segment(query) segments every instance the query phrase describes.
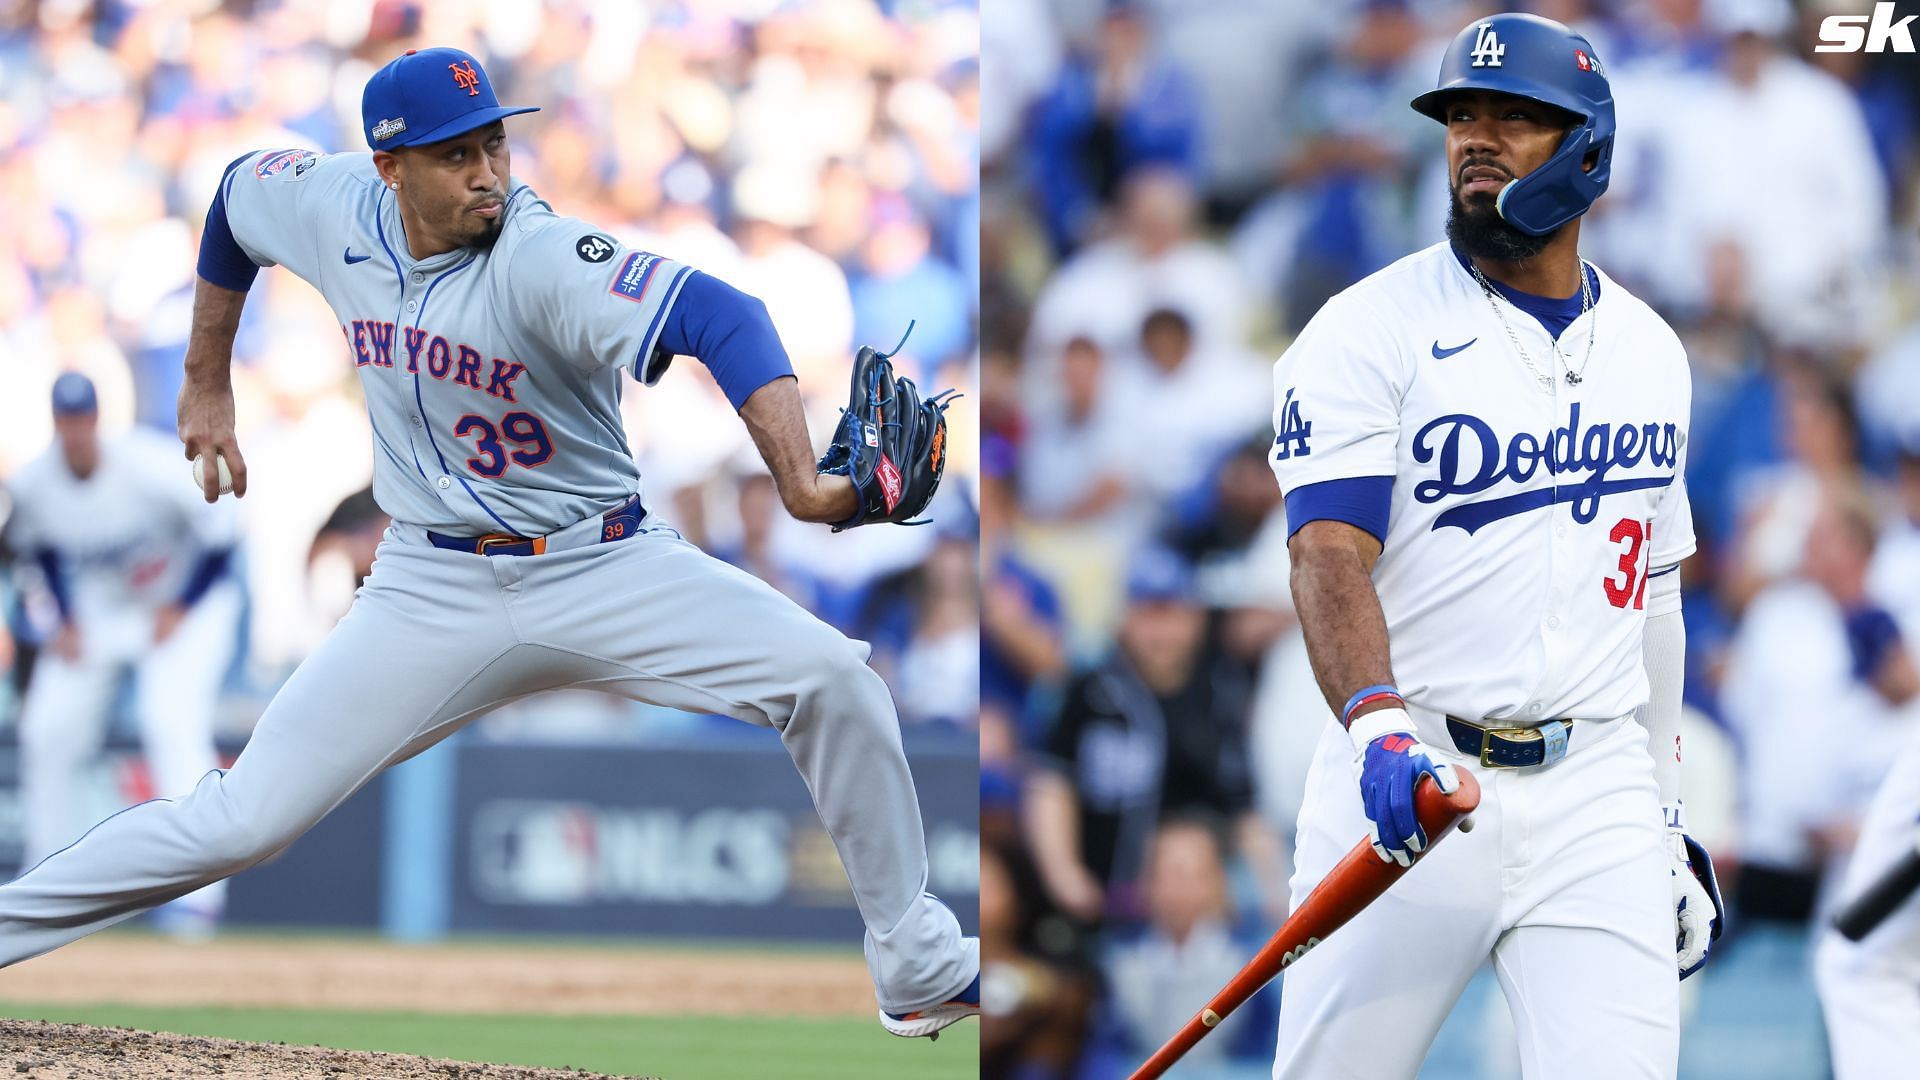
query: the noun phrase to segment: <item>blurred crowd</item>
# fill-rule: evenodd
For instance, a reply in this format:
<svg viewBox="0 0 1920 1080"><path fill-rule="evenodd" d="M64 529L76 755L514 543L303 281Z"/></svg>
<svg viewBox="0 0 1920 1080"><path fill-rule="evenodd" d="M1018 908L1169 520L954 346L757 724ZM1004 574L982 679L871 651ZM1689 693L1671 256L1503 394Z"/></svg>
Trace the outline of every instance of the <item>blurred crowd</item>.
<svg viewBox="0 0 1920 1080"><path fill-rule="evenodd" d="M1289 597L1284 507L1264 457L1273 437L1270 363L1327 298L1389 262L1442 239L1447 195L1441 128L1407 107L1434 79L1447 40L1477 16L1515 5L1575 25L1605 59L1619 111L1612 188L1584 221L1582 254L1657 308L1685 340L1695 383L1689 482L1700 550L1683 568L1689 631L1686 803L1734 906L1732 956L1742 928L1817 926L1878 776L1913 733L1911 641L1920 640L1920 124L1920 67L1904 56L1812 52L1822 16L1867 8L1821 0L1542 0L1526 4L1344 0L1329 4L1240 4L1163 0L994 0L983 8L982 614L983 928L990 956L984 1076L1122 1076L1225 982L1285 912L1290 839L1312 747L1330 716L1310 673ZM1192 1053L1209 1067L1264 1076L1272 1058L1272 991Z"/></svg>
<svg viewBox="0 0 1920 1080"><path fill-rule="evenodd" d="M953 464L929 529L866 529L839 535L787 519L740 422L699 364L676 364L657 388L627 393L623 408L648 497L691 541L758 574L875 649L875 662L895 688L905 721L971 729L977 710L973 387L977 381L978 123L977 5L969 0L551 0L546 3L379 0L3 0L0 8L0 262L0 482L52 442L48 390L60 371L84 371L98 387L105 431L143 425L171 434L188 333L200 226L223 167L245 150L276 146L363 152L359 99L368 76L409 47L456 45L481 57L502 100L543 107L508 123L515 174L563 213L593 222L625 241L689 263L765 300L800 377L817 443L832 432L856 346L890 347L915 323L899 363L924 386L969 391L953 413ZM384 522L365 494L373 466L366 412L335 319L312 287L275 268L254 285L234 355L240 442L251 473L241 551L249 608L240 682L268 691L322 638L348 604ZM630 706L598 698L609 733L632 724ZM13 603L17 635L29 646L45 631ZM16 575L31 601L33 573Z"/></svg>

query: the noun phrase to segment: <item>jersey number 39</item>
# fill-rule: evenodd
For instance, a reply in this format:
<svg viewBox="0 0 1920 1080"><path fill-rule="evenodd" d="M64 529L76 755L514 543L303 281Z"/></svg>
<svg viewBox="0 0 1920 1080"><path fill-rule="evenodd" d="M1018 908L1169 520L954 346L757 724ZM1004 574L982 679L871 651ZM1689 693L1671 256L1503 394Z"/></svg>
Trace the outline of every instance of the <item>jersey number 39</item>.
<svg viewBox="0 0 1920 1080"><path fill-rule="evenodd" d="M533 414L523 411L512 411L502 417L498 428L486 418L473 414L462 416L452 430L457 437L477 436L474 456L467 459L466 464L471 471L483 477L498 478L512 462L527 468L535 468L545 464L553 455L553 445L542 422ZM519 447L510 451L501 442L503 437Z"/></svg>

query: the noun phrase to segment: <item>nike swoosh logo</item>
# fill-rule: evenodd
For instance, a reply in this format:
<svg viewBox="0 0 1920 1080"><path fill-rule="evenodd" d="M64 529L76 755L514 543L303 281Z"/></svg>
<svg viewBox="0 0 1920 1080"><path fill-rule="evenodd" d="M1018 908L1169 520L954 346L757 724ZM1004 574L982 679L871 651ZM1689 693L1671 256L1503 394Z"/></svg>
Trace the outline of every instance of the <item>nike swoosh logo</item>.
<svg viewBox="0 0 1920 1080"><path fill-rule="evenodd" d="M1468 348L1477 342L1477 337L1461 345L1455 347L1442 349L1436 338L1432 346L1432 356L1436 359L1446 359Z"/></svg>
<svg viewBox="0 0 1920 1080"><path fill-rule="evenodd" d="M364 261L372 257L366 255L356 256L351 253L350 246L344 250L344 260L349 265Z"/></svg>

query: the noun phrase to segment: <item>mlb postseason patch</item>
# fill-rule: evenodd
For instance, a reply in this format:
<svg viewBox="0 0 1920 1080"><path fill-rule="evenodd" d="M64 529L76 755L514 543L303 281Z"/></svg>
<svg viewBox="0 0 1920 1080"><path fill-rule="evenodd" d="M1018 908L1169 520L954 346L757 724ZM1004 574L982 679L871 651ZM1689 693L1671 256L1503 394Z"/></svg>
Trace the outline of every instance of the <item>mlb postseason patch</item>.
<svg viewBox="0 0 1920 1080"><path fill-rule="evenodd" d="M377 141L383 141L401 133L406 130L406 124L403 118L382 119L372 129L373 138Z"/></svg>
<svg viewBox="0 0 1920 1080"><path fill-rule="evenodd" d="M630 253L621 265L612 282L609 293L637 302L643 302L642 298L659 262L659 257L649 253L637 251Z"/></svg>
<svg viewBox="0 0 1920 1080"><path fill-rule="evenodd" d="M616 249L616 245L610 238L595 234L588 234L580 239L576 246L576 253L582 260L591 263L598 263L606 261Z"/></svg>
<svg viewBox="0 0 1920 1080"><path fill-rule="evenodd" d="M315 158L316 154L312 151L300 149L290 149L273 152L261 160L255 167L256 178L264 180L279 174L290 166L310 158Z"/></svg>

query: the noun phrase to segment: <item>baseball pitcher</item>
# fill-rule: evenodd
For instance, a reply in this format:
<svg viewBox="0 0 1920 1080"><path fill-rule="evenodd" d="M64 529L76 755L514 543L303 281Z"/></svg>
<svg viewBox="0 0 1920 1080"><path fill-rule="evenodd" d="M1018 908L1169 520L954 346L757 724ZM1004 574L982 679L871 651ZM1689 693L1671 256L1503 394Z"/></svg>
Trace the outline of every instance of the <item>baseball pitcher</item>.
<svg viewBox="0 0 1920 1080"><path fill-rule="evenodd" d="M1412 1078L1456 998L1489 955L1515 1019L1528 1078L1670 1078L1678 1071L1678 980L1699 968L1719 927L1720 906L1706 853L1685 836L1677 735L1684 645L1677 566L1695 547L1684 481L1691 382L1681 342L1650 308L1578 256L1580 217L1607 188L1616 122L1605 68L1587 40L1555 21L1504 13L1471 24L1447 48L1437 87L1411 104L1443 126L1451 194L1447 241L1402 259L1328 301L1276 365L1274 469L1286 498L1294 594L1318 685L1341 723L1325 732L1308 778L1292 890L1297 905L1359 835L1370 835L1379 858L1407 864L1428 842L1413 814L1414 782L1425 773L1450 792L1468 770L1483 791L1475 828L1422 858L1391 891L1289 969L1279 1028L1276 1078Z"/></svg>
<svg viewBox="0 0 1920 1080"><path fill-rule="evenodd" d="M651 386L676 354L702 360L746 423L790 514L839 528L910 518L926 506L943 464L945 428L938 399L927 403L874 352L862 350L850 407L826 459L815 465L796 380L761 303L690 267L618 243L605 230L561 215L511 175L505 117L533 109L500 106L478 60L456 49L410 50L373 74L362 96L367 153L251 152L228 167L207 218L178 428L188 459L205 459L204 497L217 498L224 463L236 495L247 491L228 372L233 335L256 267L279 263L317 288L334 310L366 398L376 450L374 496L394 521L351 611L274 697L233 769L113 817L0 891L0 964L21 961L251 866L283 848L382 770L425 750L493 706L546 689L582 685L673 708L721 714L776 730L811 792L854 887L883 1025L898 1036L927 1036L978 1011L978 944L925 888L928 864L917 801L887 687L865 663L868 648L839 634L762 582L688 545L647 503L617 408L625 375Z"/></svg>

